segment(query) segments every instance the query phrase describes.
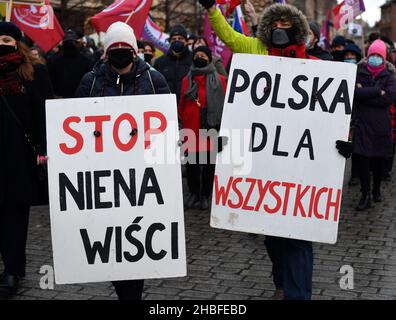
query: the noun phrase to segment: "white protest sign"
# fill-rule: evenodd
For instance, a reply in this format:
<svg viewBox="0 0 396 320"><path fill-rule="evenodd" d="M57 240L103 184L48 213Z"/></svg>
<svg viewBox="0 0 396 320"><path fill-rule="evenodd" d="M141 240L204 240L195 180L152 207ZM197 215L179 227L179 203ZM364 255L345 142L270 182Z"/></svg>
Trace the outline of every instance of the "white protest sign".
<svg viewBox="0 0 396 320"><path fill-rule="evenodd" d="M230 138L229 142L222 153L218 154L212 204L211 226L217 228L326 243L336 243L340 213L345 161L336 148L336 140L347 141L355 87L356 66L352 64L278 57L236 54L233 59L228 85L220 134Z"/></svg>
<svg viewBox="0 0 396 320"><path fill-rule="evenodd" d="M186 276L186 262L181 173L180 163L176 160L179 156L176 99L174 95L149 95L99 98L52 100L47 102L47 134L51 229L56 283L61 284L172 277ZM169 158L173 160L164 160L164 154Z"/></svg>

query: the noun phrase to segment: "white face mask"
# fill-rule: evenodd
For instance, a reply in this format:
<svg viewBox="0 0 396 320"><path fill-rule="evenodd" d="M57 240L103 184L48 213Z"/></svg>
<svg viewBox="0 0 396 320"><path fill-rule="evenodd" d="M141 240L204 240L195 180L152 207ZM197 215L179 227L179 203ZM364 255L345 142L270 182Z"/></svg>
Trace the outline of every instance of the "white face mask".
<svg viewBox="0 0 396 320"><path fill-rule="evenodd" d="M145 60L144 55L144 53L138 53L138 55L137 53L138 57L144 61Z"/></svg>
<svg viewBox="0 0 396 320"><path fill-rule="evenodd" d="M192 45L191 43L189 46L188 44L188 48L191 53L193 50Z"/></svg>

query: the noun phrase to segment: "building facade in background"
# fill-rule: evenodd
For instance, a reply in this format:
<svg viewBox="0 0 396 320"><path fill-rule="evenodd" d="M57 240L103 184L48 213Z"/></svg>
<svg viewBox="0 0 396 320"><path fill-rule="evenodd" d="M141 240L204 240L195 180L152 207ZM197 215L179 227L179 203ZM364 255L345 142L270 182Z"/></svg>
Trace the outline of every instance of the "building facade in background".
<svg viewBox="0 0 396 320"><path fill-rule="evenodd" d="M379 22L377 23L376 28L381 34L385 35L390 38L394 42L396 42L396 0L388 0L385 4L381 6L381 18Z"/></svg>

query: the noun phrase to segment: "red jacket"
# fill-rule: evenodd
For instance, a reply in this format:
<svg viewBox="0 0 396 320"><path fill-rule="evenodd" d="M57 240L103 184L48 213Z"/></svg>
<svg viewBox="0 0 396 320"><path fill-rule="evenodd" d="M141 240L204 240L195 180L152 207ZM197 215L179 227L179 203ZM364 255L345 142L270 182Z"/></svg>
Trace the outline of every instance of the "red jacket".
<svg viewBox="0 0 396 320"><path fill-rule="evenodd" d="M180 99L178 111L182 129L190 129L194 132L196 143L190 143L186 140L188 151L191 152L202 152L212 150L212 144L209 139L199 136L199 129L201 129L201 117L200 108L206 108L206 76L204 75L193 76L193 80L198 84L198 102L189 98L184 95L189 86L188 75L183 79ZM226 80L224 76L218 74L221 82L224 95L226 91Z"/></svg>

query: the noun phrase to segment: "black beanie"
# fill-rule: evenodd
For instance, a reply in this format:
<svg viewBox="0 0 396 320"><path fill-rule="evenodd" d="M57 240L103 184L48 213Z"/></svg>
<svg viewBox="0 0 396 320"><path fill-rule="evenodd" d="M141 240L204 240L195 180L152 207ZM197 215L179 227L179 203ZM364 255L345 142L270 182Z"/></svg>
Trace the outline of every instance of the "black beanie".
<svg viewBox="0 0 396 320"><path fill-rule="evenodd" d="M20 41L22 38L22 33L20 30L14 23L10 22L0 22L0 35L2 36L6 35L11 37L17 41Z"/></svg>
<svg viewBox="0 0 396 320"><path fill-rule="evenodd" d="M193 58L197 52L203 52L208 56L209 60L209 62L212 62L212 54L210 48L206 46L200 46L196 48L193 52Z"/></svg>
<svg viewBox="0 0 396 320"><path fill-rule="evenodd" d="M173 27L172 27L169 34L169 38L171 38L173 36L178 35L183 36L187 41L188 37L187 32L183 25L177 25Z"/></svg>

